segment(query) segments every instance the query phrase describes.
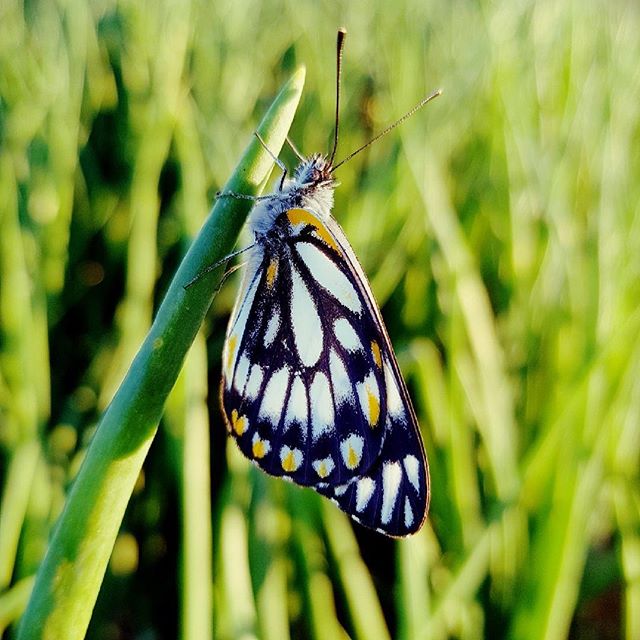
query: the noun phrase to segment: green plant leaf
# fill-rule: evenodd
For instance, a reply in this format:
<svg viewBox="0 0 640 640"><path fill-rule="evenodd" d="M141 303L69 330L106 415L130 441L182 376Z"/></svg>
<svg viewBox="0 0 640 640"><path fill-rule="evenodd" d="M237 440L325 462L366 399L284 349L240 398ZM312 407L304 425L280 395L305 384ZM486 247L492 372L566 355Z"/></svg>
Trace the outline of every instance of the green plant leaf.
<svg viewBox="0 0 640 640"><path fill-rule="evenodd" d="M104 574L128 501L162 414L165 401L176 380L187 352L211 303L219 270L212 273L187 290L183 286L207 266L219 260L231 251L251 205L249 200L222 198L217 201L210 215L179 268L145 340L101 421L53 534L48 551L39 571L27 609L22 619L18 637L24 639L51 638L78 639L84 637ZM304 83L305 71L300 68L282 88L257 130L273 153L278 153L284 142L296 110ZM255 138L250 143L224 190L252 194L260 193L267 180L274 161Z"/></svg>

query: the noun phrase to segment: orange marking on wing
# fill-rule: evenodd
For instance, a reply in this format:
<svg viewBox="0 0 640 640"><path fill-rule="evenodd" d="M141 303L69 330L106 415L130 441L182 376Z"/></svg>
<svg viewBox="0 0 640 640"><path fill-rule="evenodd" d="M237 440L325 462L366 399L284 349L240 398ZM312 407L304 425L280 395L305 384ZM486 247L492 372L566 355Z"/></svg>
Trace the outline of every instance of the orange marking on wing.
<svg viewBox="0 0 640 640"><path fill-rule="evenodd" d="M373 392L367 387L368 404L369 414L369 421L371 426L374 427L377 425L380 413L380 404L379 400Z"/></svg>
<svg viewBox="0 0 640 640"><path fill-rule="evenodd" d="M382 361L380 348L378 344L375 340L371 340L371 349L375 364L376 364L379 369L382 369Z"/></svg>
<svg viewBox="0 0 640 640"><path fill-rule="evenodd" d="M295 471L297 467L293 451L289 451L282 461L282 466L283 470L287 472L291 472Z"/></svg>
<svg viewBox="0 0 640 640"><path fill-rule="evenodd" d="M338 253L342 253L341 252L335 241L325 226L311 213L303 209L290 209L287 213L287 217L292 226L294 226L303 223L313 226L316 234L319 238Z"/></svg>
<svg viewBox="0 0 640 640"><path fill-rule="evenodd" d="M258 439L253 443L252 448L252 452L254 457L258 459L265 457L266 452L265 441Z"/></svg>
<svg viewBox="0 0 640 640"><path fill-rule="evenodd" d="M270 263L267 269L266 278L266 282L268 289L272 288L278 273L278 258L273 258Z"/></svg>
<svg viewBox="0 0 640 640"><path fill-rule="evenodd" d="M322 462L318 467L317 472L320 478L324 478L328 476L328 471L327 466L325 462Z"/></svg>
<svg viewBox="0 0 640 640"><path fill-rule="evenodd" d="M222 413L225 425L227 431L231 433L232 429L232 425L230 421L223 403L221 401L221 405Z"/></svg>
<svg viewBox="0 0 640 640"><path fill-rule="evenodd" d="M237 410L233 408L231 418L232 427L236 434L240 437L246 430L248 425L247 420L245 416L240 416Z"/></svg>
<svg viewBox="0 0 640 640"><path fill-rule="evenodd" d="M353 447L349 446L346 464L349 469L354 469L358 465L360 460Z"/></svg>

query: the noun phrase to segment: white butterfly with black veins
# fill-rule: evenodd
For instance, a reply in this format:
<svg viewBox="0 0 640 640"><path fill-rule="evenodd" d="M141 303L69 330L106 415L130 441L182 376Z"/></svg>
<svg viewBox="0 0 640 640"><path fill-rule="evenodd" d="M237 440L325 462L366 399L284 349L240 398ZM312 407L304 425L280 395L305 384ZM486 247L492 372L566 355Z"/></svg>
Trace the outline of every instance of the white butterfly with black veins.
<svg viewBox="0 0 640 640"><path fill-rule="evenodd" d="M339 163L333 164L337 142L341 54L345 31L339 32L335 139L331 157L317 154L301 160L291 179L287 179L285 166L277 192L258 199L248 221L255 240L250 250L243 283L229 323L223 355L222 404L227 427L243 454L269 474L285 477L327 496L358 522L390 536L404 536L416 532L425 520L429 501L428 466L417 420L370 285L343 231L332 216L335 169L441 92L432 94L384 132ZM226 197L244 197L239 194L225 193Z"/></svg>

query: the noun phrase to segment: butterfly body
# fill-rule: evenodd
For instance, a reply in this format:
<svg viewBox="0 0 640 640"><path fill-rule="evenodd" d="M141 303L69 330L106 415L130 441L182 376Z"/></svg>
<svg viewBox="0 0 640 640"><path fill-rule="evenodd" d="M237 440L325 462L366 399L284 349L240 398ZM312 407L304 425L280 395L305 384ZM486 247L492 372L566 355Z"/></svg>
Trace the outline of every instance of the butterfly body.
<svg viewBox="0 0 640 640"><path fill-rule="evenodd" d="M257 202L248 222L255 239L239 295L229 323L223 355L222 403L227 427L243 454L266 472L312 488L329 498L360 523L392 536L404 536L419 529L426 515L429 497L428 470L418 424L378 308L365 275L341 228L332 216L334 181L330 159L316 154L300 163L292 177L270 196Z"/></svg>

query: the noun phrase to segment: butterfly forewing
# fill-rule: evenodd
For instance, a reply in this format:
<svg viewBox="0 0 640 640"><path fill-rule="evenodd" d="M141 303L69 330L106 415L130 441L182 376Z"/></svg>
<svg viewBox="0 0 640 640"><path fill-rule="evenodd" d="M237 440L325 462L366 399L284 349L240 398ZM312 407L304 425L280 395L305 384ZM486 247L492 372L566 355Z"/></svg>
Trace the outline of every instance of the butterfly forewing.
<svg viewBox="0 0 640 640"><path fill-rule="evenodd" d="M270 474L288 477L300 484L321 487L344 485L359 477L378 462L387 430L387 394L383 358L387 350L384 330L371 310L370 296L351 267L348 256L316 215L304 209L290 209L281 214L257 250L246 275L241 295L230 323L225 346L222 389L222 399L228 427L243 453Z"/></svg>

